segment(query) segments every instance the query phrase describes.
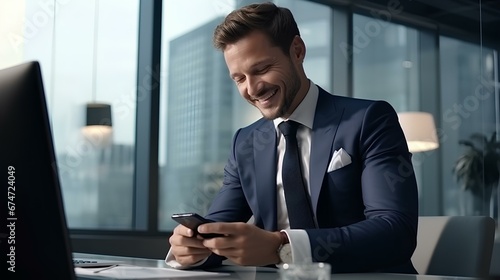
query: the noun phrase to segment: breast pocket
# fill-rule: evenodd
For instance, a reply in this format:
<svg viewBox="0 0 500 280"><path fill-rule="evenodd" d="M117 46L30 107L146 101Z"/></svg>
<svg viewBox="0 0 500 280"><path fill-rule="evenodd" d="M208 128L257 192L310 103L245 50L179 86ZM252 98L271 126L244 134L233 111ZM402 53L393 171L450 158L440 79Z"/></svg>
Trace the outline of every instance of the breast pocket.
<svg viewBox="0 0 500 280"><path fill-rule="evenodd" d="M361 180L360 175L361 175L359 171L354 164L351 164L327 173L328 185L329 189L334 192L338 194L347 195L349 196L354 193L359 193L355 190L359 189Z"/></svg>

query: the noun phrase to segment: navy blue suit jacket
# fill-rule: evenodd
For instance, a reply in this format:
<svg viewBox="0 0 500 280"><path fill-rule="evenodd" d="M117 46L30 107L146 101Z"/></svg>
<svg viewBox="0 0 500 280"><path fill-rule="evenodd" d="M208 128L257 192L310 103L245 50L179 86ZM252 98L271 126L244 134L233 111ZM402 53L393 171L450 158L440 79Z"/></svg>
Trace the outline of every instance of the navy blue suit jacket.
<svg viewBox="0 0 500 280"><path fill-rule="evenodd" d="M320 88L311 137L310 174L310 187L313 210L320 228L305 229L309 237L313 260L331 263L333 272L373 272L416 273L410 260L416 245L418 213L418 194L409 151L395 111L387 102L363 100L332 95ZM276 185L277 163L277 135L272 120L260 119L251 125L237 131L234 137L232 149L224 171L223 185L208 211L207 218L217 221L234 222L245 222L253 215L257 226L269 231L277 231L277 202ZM352 163L327 174L327 167L334 151L342 148L351 156ZM207 264L217 263L215 255Z"/></svg>

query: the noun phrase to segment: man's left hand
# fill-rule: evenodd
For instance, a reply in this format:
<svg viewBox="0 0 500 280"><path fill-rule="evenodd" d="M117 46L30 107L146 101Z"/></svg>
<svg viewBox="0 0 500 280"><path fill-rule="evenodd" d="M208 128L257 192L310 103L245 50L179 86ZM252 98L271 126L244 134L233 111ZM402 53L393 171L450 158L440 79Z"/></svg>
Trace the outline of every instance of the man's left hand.
<svg viewBox="0 0 500 280"><path fill-rule="evenodd" d="M254 225L245 223L226 223L216 222L200 225L197 230L201 233L217 233L225 235L224 237L218 237L204 240L202 244L216 254L227 258L231 261L239 265L254 266L261 266L280 263L280 260L277 251L281 243L280 232L270 232L259 228Z"/></svg>

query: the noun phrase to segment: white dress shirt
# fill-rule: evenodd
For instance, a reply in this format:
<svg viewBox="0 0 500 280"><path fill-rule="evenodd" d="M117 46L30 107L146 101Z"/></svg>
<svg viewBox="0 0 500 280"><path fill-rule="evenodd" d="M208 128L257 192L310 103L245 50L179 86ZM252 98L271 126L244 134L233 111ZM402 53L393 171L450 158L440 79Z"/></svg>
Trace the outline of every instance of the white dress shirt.
<svg viewBox="0 0 500 280"><path fill-rule="evenodd" d="M278 142L277 154L278 158L277 174L276 178L277 186L277 223L278 229L286 232L289 238L292 251L292 255L293 263L312 262L312 257L308 235L305 230L293 229L289 229L289 223L282 178L282 168L286 145L285 140L278 127L280 123L286 120L282 118L278 118L273 120L275 128L277 132ZM301 164L302 172L307 189L310 195L310 180L309 176L311 141L311 134L313 126L315 111L319 93L319 89L314 83L310 81L310 86L308 92L302 101L287 120L291 120L295 121L301 124L298 128L297 133L297 140L300 152Z"/></svg>

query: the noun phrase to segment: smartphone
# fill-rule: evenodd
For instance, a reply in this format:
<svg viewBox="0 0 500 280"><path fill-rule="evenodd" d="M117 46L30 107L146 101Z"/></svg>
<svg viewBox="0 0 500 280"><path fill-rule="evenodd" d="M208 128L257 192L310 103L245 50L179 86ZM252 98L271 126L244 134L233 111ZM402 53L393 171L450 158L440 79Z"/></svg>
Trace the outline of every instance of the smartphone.
<svg viewBox="0 0 500 280"><path fill-rule="evenodd" d="M196 213L181 213L177 214L173 214L171 218L180 224L181 224L191 229L197 234L206 239L217 237L222 237L225 235L221 234L217 234L213 233L205 234L198 233L197 229L199 225L213 222L213 221L208 220Z"/></svg>

